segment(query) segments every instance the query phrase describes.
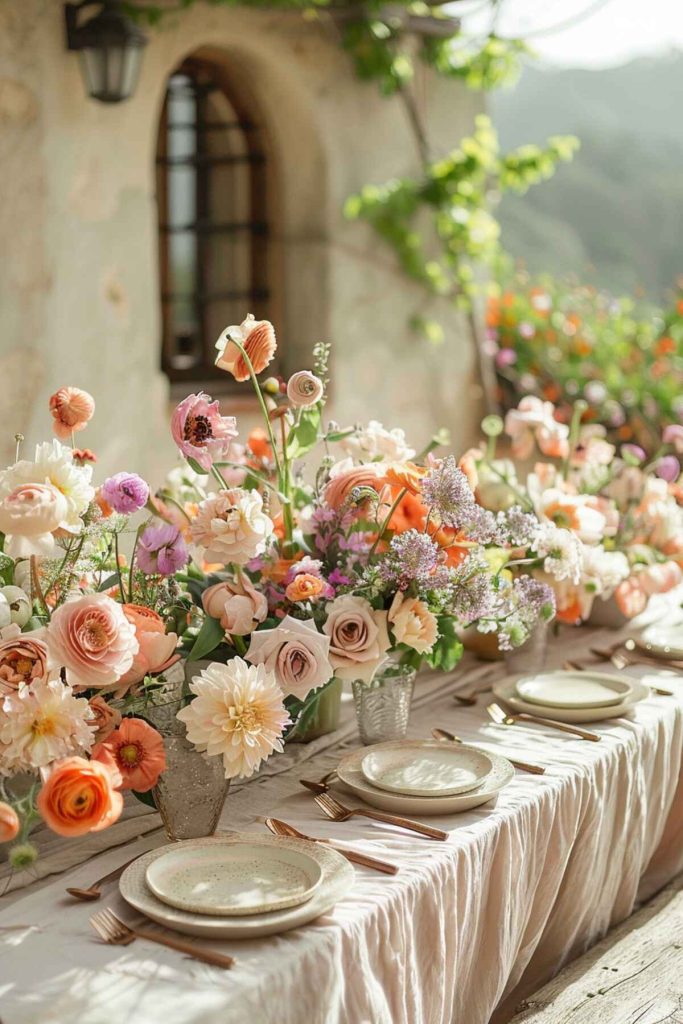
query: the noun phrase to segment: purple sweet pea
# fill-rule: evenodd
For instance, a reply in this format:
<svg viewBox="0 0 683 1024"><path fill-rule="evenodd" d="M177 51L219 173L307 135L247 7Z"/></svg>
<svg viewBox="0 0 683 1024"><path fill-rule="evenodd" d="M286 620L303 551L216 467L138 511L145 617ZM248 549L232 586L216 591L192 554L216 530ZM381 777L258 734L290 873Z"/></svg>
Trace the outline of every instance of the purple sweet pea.
<svg viewBox="0 0 683 1024"><path fill-rule="evenodd" d="M673 455L665 455L659 459L656 465L655 470L657 476L669 483L675 482L678 478L681 472L681 466L678 459Z"/></svg>
<svg viewBox="0 0 683 1024"><path fill-rule="evenodd" d="M149 497L149 486L141 477L133 473L120 472L105 480L101 488L101 496L117 513L129 515L137 511L145 505Z"/></svg>
<svg viewBox="0 0 683 1024"><path fill-rule="evenodd" d="M139 540L136 553L138 565L143 572L150 575L156 574L166 576L170 576L184 566L189 561L189 553L186 545L177 527L171 524L151 525L147 527Z"/></svg>

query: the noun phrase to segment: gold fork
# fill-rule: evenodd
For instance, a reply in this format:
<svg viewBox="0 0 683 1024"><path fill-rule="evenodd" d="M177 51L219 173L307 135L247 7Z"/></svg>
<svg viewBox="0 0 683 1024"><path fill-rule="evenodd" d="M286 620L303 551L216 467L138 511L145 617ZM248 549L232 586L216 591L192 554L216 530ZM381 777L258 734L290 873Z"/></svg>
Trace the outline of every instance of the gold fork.
<svg viewBox="0 0 683 1024"><path fill-rule="evenodd" d="M267 827L274 835L294 837L311 842L326 844L341 854L351 862L389 874L396 875L399 870L398 866L361 853L356 851L341 847L328 840L310 836L301 832L292 825L277 818L268 817L264 820Z"/></svg>
<svg viewBox="0 0 683 1024"><path fill-rule="evenodd" d="M336 774L336 768L324 775L319 781L301 779L299 780L301 785L315 793L323 792L328 789L328 783Z"/></svg>
<svg viewBox="0 0 683 1024"><path fill-rule="evenodd" d="M360 808L348 808L326 792L315 794L314 799L318 805L329 818L336 821L345 821L354 816L363 816L415 832L431 839L446 841L449 837L449 833L437 828L430 826L402 817L379 811Z"/></svg>
<svg viewBox="0 0 683 1024"><path fill-rule="evenodd" d="M546 769L542 766L514 759L503 754L514 767L527 772L540 775L545 774ZM435 739L453 742L466 746L470 746L470 744L465 743L462 739L446 730L439 728L433 728L432 735Z"/></svg>
<svg viewBox="0 0 683 1024"><path fill-rule="evenodd" d="M508 714L495 702L487 706L486 711L495 723L508 726L514 725L521 721L538 724L556 729L563 732L575 735L583 739L595 742L600 741L601 737L597 734L581 728L538 716L521 712L513 714Z"/></svg>
<svg viewBox="0 0 683 1024"><path fill-rule="evenodd" d="M139 938L157 943L214 966L225 968L231 968L234 964L234 957L214 952L196 948L189 942L167 936L160 933L139 929L133 929L122 922L110 909L106 908L93 915L90 919L90 924L106 943L118 945L127 945Z"/></svg>

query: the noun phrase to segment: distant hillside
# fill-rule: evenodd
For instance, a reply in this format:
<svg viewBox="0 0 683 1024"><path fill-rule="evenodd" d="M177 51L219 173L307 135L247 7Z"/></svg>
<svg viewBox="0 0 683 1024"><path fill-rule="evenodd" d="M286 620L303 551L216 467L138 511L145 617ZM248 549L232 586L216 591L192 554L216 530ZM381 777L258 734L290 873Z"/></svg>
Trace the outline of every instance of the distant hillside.
<svg viewBox="0 0 683 1024"><path fill-rule="evenodd" d="M583 144L572 164L561 166L553 179L530 190L525 196L506 196L500 208L504 245L515 256L523 258L532 271L572 272L619 293L643 287L651 298L661 298L683 272L683 119L680 112L683 99L683 53L655 59L641 59L613 70L540 70L529 66L514 90L497 93L492 101L492 112L505 149L527 142L541 142L551 134L576 134Z"/></svg>

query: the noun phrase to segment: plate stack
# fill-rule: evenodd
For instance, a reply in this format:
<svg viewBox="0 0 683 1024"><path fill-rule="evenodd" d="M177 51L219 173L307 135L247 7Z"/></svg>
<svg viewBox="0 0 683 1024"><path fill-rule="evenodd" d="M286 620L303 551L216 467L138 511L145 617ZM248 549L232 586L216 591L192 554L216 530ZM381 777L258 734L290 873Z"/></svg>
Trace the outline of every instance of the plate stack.
<svg viewBox="0 0 683 1024"><path fill-rule="evenodd" d="M496 683L493 687L493 693L515 712L529 714L572 724L595 722L623 716L629 713L638 702L650 695L650 688L639 680L591 671L550 671Z"/></svg>
<svg viewBox="0 0 683 1024"><path fill-rule="evenodd" d="M180 842L145 854L127 868L120 880L120 893L130 905L154 921L176 931L192 935L225 939L240 939L272 935L303 925L328 912L348 890L354 879L353 869L346 859L333 849L294 838L234 833L230 835Z"/></svg>
<svg viewBox="0 0 683 1024"><path fill-rule="evenodd" d="M670 659L683 660L683 621L662 625L652 625L643 630L642 635L635 639L635 643L644 651L665 661Z"/></svg>
<svg viewBox="0 0 683 1024"><path fill-rule="evenodd" d="M506 758L473 746L430 740L401 740L362 748L347 755L337 768L337 776L346 788L368 805L399 814L422 815L443 815L471 809L492 800L514 777L514 768Z"/></svg>

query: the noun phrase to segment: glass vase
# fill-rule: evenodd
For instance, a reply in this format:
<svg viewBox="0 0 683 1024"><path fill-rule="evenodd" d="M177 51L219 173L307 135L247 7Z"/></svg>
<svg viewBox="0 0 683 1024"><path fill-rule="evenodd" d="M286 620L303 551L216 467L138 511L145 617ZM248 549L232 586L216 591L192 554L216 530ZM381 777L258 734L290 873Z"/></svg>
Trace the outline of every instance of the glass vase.
<svg viewBox="0 0 683 1024"><path fill-rule="evenodd" d="M306 709L301 726L297 726L288 738L288 742L301 742L306 743L336 730L339 726L343 680L333 677L320 691L315 698L315 704L310 711Z"/></svg>
<svg viewBox="0 0 683 1024"><path fill-rule="evenodd" d="M546 666L548 647L548 624L544 622L538 622L525 643L518 647L505 653L505 666L508 673L512 675L525 675L539 672Z"/></svg>
<svg viewBox="0 0 683 1024"><path fill-rule="evenodd" d="M223 762L221 757L209 757L199 751L186 739L186 726L175 717L187 701L184 691L184 675L182 672L143 713L164 738L167 766L151 793L165 827L167 836L172 841L210 836L215 832L231 782L225 779ZM200 663L190 663L185 668L188 680L197 674Z"/></svg>
<svg viewBox="0 0 683 1024"><path fill-rule="evenodd" d="M407 666L392 664L378 671L371 681L356 680L352 682L353 696L361 741L366 745L404 738L407 731L416 670Z"/></svg>

